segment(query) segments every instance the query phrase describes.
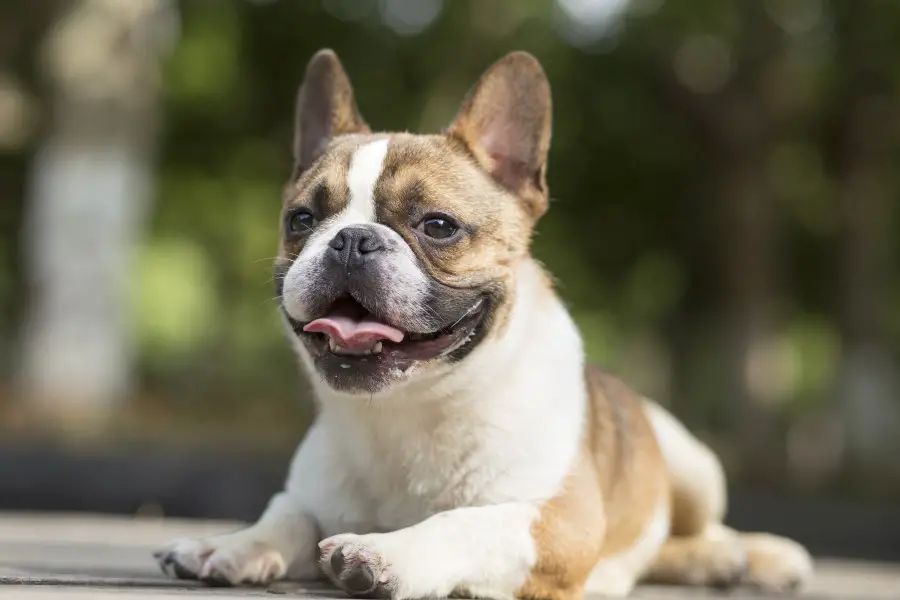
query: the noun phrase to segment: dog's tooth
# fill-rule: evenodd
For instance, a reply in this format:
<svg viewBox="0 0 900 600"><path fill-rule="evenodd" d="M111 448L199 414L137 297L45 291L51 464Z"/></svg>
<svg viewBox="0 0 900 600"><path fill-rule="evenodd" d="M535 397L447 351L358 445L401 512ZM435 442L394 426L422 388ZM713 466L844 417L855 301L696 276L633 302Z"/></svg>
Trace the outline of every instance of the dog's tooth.
<svg viewBox="0 0 900 600"><path fill-rule="evenodd" d="M383 342L376 342L372 347L367 349L361 348L349 348L342 345L332 339L329 339L329 350L333 353L348 356L368 356L381 353L383 350Z"/></svg>

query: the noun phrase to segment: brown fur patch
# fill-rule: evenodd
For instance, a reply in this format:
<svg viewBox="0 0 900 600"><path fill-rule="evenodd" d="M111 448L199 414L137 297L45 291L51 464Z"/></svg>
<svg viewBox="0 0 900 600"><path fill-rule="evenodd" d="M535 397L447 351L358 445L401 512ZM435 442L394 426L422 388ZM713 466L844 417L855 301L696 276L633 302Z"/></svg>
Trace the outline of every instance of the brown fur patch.
<svg viewBox="0 0 900 600"><path fill-rule="evenodd" d="M579 598L590 573L600 561L626 551L639 539L656 512L660 501L667 497L668 476L656 439L643 410L642 399L617 379L590 365L585 371L589 400L581 451L560 493L542 507L540 518L532 529L538 552L538 560L527 583L518 593L518 597L561 600Z"/></svg>
<svg viewBox="0 0 900 600"><path fill-rule="evenodd" d="M495 279L527 254L531 223L526 218L517 199L498 186L463 153L443 135L425 136L397 134L392 135L381 178L376 187L377 220L394 227L428 262L434 276L451 285L469 285L482 283ZM411 231L426 215L436 213L445 214L453 218L466 233L460 241L446 247L424 243L419 236L411 235Z"/></svg>

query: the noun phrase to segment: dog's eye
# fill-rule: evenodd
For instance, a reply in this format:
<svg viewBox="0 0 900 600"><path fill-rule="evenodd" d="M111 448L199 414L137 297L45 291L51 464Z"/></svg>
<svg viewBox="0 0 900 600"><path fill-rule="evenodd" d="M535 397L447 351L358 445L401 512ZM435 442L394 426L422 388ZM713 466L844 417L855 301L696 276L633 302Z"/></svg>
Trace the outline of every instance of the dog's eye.
<svg viewBox="0 0 900 600"><path fill-rule="evenodd" d="M287 230L290 235L300 235L309 231L315 226L315 217L308 209L298 209L291 212L287 215Z"/></svg>
<svg viewBox="0 0 900 600"><path fill-rule="evenodd" d="M458 227L450 218L434 216L436 217L429 217L423 220L420 226L421 231L430 238L441 240L450 238L458 231Z"/></svg>

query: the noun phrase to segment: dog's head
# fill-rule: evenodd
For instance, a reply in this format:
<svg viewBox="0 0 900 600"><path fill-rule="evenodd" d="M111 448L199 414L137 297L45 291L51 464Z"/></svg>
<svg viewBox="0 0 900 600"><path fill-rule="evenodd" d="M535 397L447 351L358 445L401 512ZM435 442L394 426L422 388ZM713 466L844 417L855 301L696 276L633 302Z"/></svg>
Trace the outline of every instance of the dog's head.
<svg viewBox="0 0 900 600"><path fill-rule="evenodd" d="M281 227L281 248L274 273L282 309L305 362L332 390L348 393L375 393L466 359L475 348L503 334L515 298L516 268L528 259L532 227L547 208L546 163L550 137L551 107L549 84L537 60L525 53L511 53L491 67L470 91L452 125L442 134L372 133L358 110L349 80L335 53L324 49L311 58L298 98L294 147L294 174L286 188Z"/></svg>

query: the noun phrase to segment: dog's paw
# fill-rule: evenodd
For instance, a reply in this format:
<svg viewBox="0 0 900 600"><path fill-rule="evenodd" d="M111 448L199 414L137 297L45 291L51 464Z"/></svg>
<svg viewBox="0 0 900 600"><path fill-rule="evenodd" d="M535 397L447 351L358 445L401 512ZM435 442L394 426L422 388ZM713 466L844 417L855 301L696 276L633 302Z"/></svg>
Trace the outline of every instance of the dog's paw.
<svg viewBox="0 0 900 600"><path fill-rule="evenodd" d="M722 589L732 588L742 583L749 567L749 555L737 536L725 529L712 528L699 535L690 537L676 537L669 539L661 549L654 562L644 577L648 582L667 584L710 587Z"/></svg>
<svg viewBox="0 0 900 600"><path fill-rule="evenodd" d="M744 578L744 583L765 593L778 594L798 593L804 589L813 577L813 561L807 550L801 545L789 539L773 535L761 534L742 534L741 539L749 558L748 568Z"/></svg>
<svg viewBox="0 0 900 600"><path fill-rule="evenodd" d="M205 539L180 539L155 552L154 556L165 574L175 578L200 580L210 585L229 586L241 584L263 585L286 576L286 564L280 553L264 543L250 539L240 533Z"/></svg>
<svg viewBox="0 0 900 600"><path fill-rule="evenodd" d="M320 565L323 571L334 584L351 595L381 598L397 598L397 578L392 574L391 567L384 552L378 546L376 536L364 536L352 534L344 534L325 539L320 544Z"/></svg>
<svg viewBox="0 0 900 600"><path fill-rule="evenodd" d="M701 539L689 547L682 574L684 579L683 583L694 586L705 586L724 590L733 588L740 585L747 572L749 561L747 553L743 547L734 539Z"/></svg>
<svg viewBox="0 0 900 600"><path fill-rule="evenodd" d="M730 539L708 540L698 551L698 575L703 580L696 583L721 589L729 589L740 585L748 570L749 560L747 553L743 547L734 540Z"/></svg>

